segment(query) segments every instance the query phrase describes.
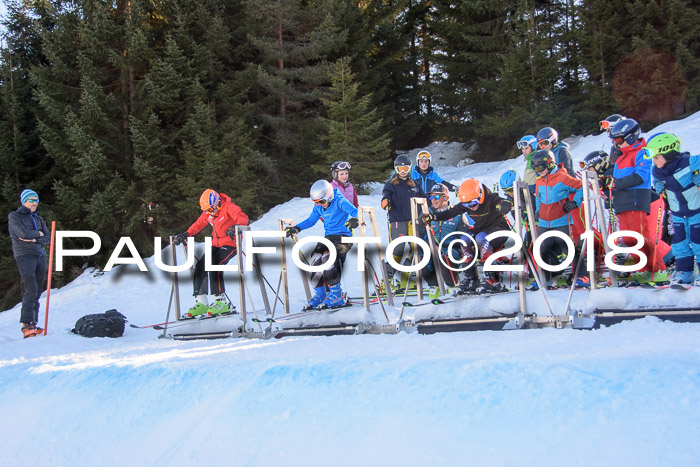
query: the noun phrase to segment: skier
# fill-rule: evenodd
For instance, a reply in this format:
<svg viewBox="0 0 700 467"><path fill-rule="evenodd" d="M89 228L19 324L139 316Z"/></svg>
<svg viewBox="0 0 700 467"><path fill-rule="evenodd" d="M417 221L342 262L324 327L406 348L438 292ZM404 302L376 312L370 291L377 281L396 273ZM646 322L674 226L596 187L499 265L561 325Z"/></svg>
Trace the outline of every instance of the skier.
<svg viewBox="0 0 700 467"><path fill-rule="evenodd" d="M443 183L449 190L453 192L457 190L456 186L442 179L437 173L431 165L431 153L425 150L421 150L416 157L416 165L411 172L411 178L420 186L425 194L435 183Z"/></svg>
<svg viewBox="0 0 700 467"><path fill-rule="evenodd" d="M516 144L518 149L520 149L526 160L526 167L523 176L524 181L529 185L531 192L534 193L535 183L537 177L531 166L531 156L533 152L537 150L537 138L533 135L524 135Z"/></svg>
<svg viewBox="0 0 700 467"><path fill-rule="evenodd" d="M20 196L21 207L8 214L8 229L12 245L13 255L19 271L24 291L23 295L20 319L24 338L40 335L44 330L37 326L39 305L39 299L47 271L46 258L43 245L50 243L50 232L44 220L37 212L39 200L38 194L30 189L24 189Z"/></svg>
<svg viewBox="0 0 700 467"><path fill-rule="evenodd" d="M604 131L609 134L612 127L616 123L620 120L626 118L619 114L612 114L605 119L599 122L601 132Z"/></svg>
<svg viewBox="0 0 700 467"><path fill-rule="evenodd" d="M353 184L349 182L349 170L352 168L350 162L336 161L331 166L332 186L340 191L346 199L352 203L355 207L359 207L359 204L356 190Z"/></svg>
<svg viewBox="0 0 700 467"><path fill-rule="evenodd" d="M537 134L538 147L541 149L548 149L554 154L556 164L558 167L561 163L567 171L569 175L574 176L572 157L567 143L559 142L558 137L558 133L553 127L543 127Z"/></svg>
<svg viewBox="0 0 700 467"><path fill-rule="evenodd" d="M411 222L411 197L426 198L425 192L417 182L410 177L412 163L407 155L402 154L397 157L394 162L395 173L383 188L381 204L382 209L386 210L389 223L389 235L390 241L402 236L409 236L414 235ZM403 259L405 242L395 247L393 258L399 265ZM387 270L391 281L396 271L387 264ZM413 245L409 243L407 262L412 258Z"/></svg>
<svg viewBox="0 0 700 467"><path fill-rule="evenodd" d="M467 232L474 224L473 220L465 213L443 221L433 220L428 226L426 235L432 235L437 245L446 237L454 232ZM459 284L459 272L448 268L437 258L432 258L427 267L427 272L424 277L431 288L429 294L430 298L438 298L436 264L441 267L442 276L448 286L453 287ZM444 211L452 207L449 198L448 188L443 184L438 183L433 185L428 194L431 202L430 212L439 212ZM452 269L459 269L460 265L452 261L449 255L449 245L453 239L452 237L443 244L442 251L438 252ZM472 280L476 280L476 267L468 268L466 273Z"/></svg>
<svg viewBox="0 0 700 467"><path fill-rule="evenodd" d="M199 202L202 213L196 221L186 231L176 235L173 242L176 246L183 242L190 236L194 236L210 224L213 230L212 238L211 265L223 265L228 263L237 253L235 234L235 225L248 225L249 218L226 194L217 192L211 189L207 189L201 194ZM196 262L193 278L193 283L195 303L187 312L186 316L191 318L205 314L215 315L235 312L235 308L229 301L225 294L225 285L222 271L211 271L207 273L205 269L205 256ZM208 305L208 297L207 292L210 287L214 300L211 306Z"/></svg>
<svg viewBox="0 0 700 467"><path fill-rule="evenodd" d="M444 221L459 215L467 213L474 222L473 228L468 235L473 238L478 248L478 254L482 262L486 260L489 256L502 247L507 237L499 237L490 242L485 239L490 233L510 229L504 216L513 208L511 202L498 196L476 179L467 179L460 186L458 190L458 196L460 203L441 212L424 214L423 221L427 224L434 221ZM485 273L480 283L476 283L468 278L459 283L459 287L463 293L487 293L503 291L505 287L499 283L498 273ZM466 254L473 256L477 255L472 246L466 248ZM471 242L467 239L467 244L471 246Z"/></svg>
<svg viewBox="0 0 700 467"><path fill-rule="evenodd" d="M547 149L542 149L534 153L531 160L533 169L537 172L536 193L537 230L538 236L553 230L558 231L570 237L572 236L571 229L573 222L571 213L580 206L583 196L581 180L570 175L564 168L563 164L556 165L554 153ZM546 263L552 265L559 264L566 258L567 250L566 243L561 238L551 237L542 242L540 249L541 256ZM576 280L577 286L581 287L590 286L590 281L586 276L580 275ZM553 286L552 279L552 272L544 270L548 288ZM535 281L530 289L537 289L538 285ZM576 265L576 255L572 264Z"/></svg>
<svg viewBox="0 0 700 467"><path fill-rule="evenodd" d="M672 280L671 284L693 284L694 260L700 267L700 189L700 175L694 174L700 166L700 156L690 156L688 152L681 153L681 143L678 137L670 133L661 133L651 137L647 143L644 151L647 157L651 157L655 167L652 170L653 182L658 192L666 191L672 215L673 225L672 250L675 257L676 271ZM695 285L700 285L700 274L694 281Z"/></svg>
<svg viewBox="0 0 700 467"><path fill-rule="evenodd" d="M312 277L315 293L309 300L303 311L318 307L329 308L344 306L347 300L340 283L342 274L342 269L347 253L352 248L352 243L341 243L341 238L352 236L351 230L358 227L358 209L349 202L338 189L325 180L318 180L311 186L310 195L315 205L308 218L294 226L286 227L285 232L288 237L297 234L303 230L313 227L322 218L325 231L325 237L332 242L335 247L337 254L336 260L331 267L321 272L314 272ZM309 265L317 266L327 261L329 254L328 247L323 243L319 242L312 253Z"/></svg>
<svg viewBox="0 0 700 467"><path fill-rule="evenodd" d="M647 143L641 136L641 128L637 121L630 119L620 119L612 128L609 135L613 143L619 151L620 157L610 159L614 163L613 176L613 189L612 193L613 205L620 230L626 230L638 232L644 237L644 244L640 249L647 257L647 263L638 273L632 276L632 280L638 282L649 282L658 271L664 271L666 267L663 261L663 252L668 246L664 244L661 249L657 246L658 232L654 232L650 226L647 218L650 214L650 208L652 196L651 183L651 159L646 157L643 150ZM636 244L636 239L629 237L621 237L621 241L628 246ZM659 220L655 224L660 225L661 210L657 210Z"/></svg>

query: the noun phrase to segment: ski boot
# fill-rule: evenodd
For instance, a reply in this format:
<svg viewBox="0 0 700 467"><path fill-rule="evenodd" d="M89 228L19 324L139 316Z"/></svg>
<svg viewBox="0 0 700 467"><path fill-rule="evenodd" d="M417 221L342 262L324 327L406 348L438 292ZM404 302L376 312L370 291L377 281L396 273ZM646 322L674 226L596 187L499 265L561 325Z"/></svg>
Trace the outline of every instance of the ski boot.
<svg viewBox="0 0 700 467"><path fill-rule="evenodd" d="M479 283L476 279L471 277L468 277L461 280L458 284L457 288L454 289L454 295L466 295L475 293L475 292L479 285Z"/></svg>
<svg viewBox="0 0 700 467"><path fill-rule="evenodd" d="M194 318L206 314L208 311L207 295L196 295L196 304L189 309L185 315L186 318Z"/></svg>
<svg viewBox="0 0 700 467"><path fill-rule="evenodd" d="M324 298L323 303L318 307L319 309L336 308L344 306L347 302L347 299L345 295L342 291L340 284L336 284L329 287L328 295Z"/></svg>
<svg viewBox="0 0 700 467"><path fill-rule="evenodd" d="M429 294L428 294L430 299L435 299L439 298L440 294L439 288L435 286L431 287L430 286Z"/></svg>
<svg viewBox="0 0 700 467"><path fill-rule="evenodd" d="M478 287L476 288L475 293L479 295L499 293L508 291L504 284L498 281L497 276L490 276L481 281Z"/></svg>
<svg viewBox="0 0 700 467"><path fill-rule="evenodd" d="M670 284L673 285L683 285L687 286L693 284L693 272L691 271L688 272L676 271Z"/></svg>
<svg viewBox="0 0 700 467"><path fill-rule="evenodd" d="M327 295L326 286L315 287L315 294L309 299L307 303L302 309L302 311L308 311L314 309L323 303L324 299Z"/></svg>
<svg viewBox="0 0 700 467"><path fill-rule="evenodd" d="M33 337L39 335L43 332L43 329L38 327L33 323L29 322L31 323L22 323L22 328L23 338Z"/></svg>
<svg viewBox="0 0 700 467"><path fill-rule="evenodd" d="M235 313L235 307L227 300L225 296L221 295L215 297L215 302L210 306L208 308L207 315L211 316Z"/></svg>

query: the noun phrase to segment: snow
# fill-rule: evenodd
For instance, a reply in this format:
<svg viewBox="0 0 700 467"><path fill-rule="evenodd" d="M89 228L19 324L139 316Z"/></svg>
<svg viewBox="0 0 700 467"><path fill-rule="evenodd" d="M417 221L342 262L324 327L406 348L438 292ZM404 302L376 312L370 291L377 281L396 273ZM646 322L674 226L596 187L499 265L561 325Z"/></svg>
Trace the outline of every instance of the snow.
<svg viewBox="0 0 700 467"><path fill-rule="evenodd" d="M700 403L700 326L646 318L592 331L553 328L504 332L465 332L425 335L401 331L397 334L192 341L159 340L160 331L128 328L120 339L86 339L69 332L81 315L116 308L138 326L165 321L172 276L156 270L153 257L144 259L150 273L139 272L135 266L121 266L101 275L89 270L66 287L52 290L48 336L22 340L19 328L19 306L0 314L0 430L4 435L0 465L516 465L567 464L697 465L700 460ZM598 307L680 306L700 304L700 292L605 289L575 293L571 307L585 311ZM435 143L428 146L439 174L455 184L473 176L492 186L507 168L523 171L524 158L454 167L470 153L456 144ZM472 308L474 313L506 312L519 309L517 293L460 303L404 309L404 318L455 317ZM304 219L313 206L309 199L296 198L273 209L251 226L255 230L277 230L277 218ZM700 153L699 112L683 120L662 125L645 135L663 130L675 132L691 154ZM387 321L375 305L369 313L355 306L329 315L328 323L358 319L383 325ZM609 148L605 134L571 139L574 164L592 150ZM360 196L360 205L374 207L383 244L387 244L386 222L376 185L371 195ZM354 296L361 295L360 274L346 272L358 268L354 249L347 262L343 285ZM291 307L298 308L305 299L298 269L289 265ZM181 273L179 290L183 309L192 304L189 273ZM555 314L562 314L568 291L553 291L547 296ZM280 269L278 259L264 260L263 273L276 286ZM548 315L540 294L528 293L528 306ZM227 290L235 304L240 300L235 275L228 273ZM251 289L258 311L263 308L255 280ZM299 236L323 235L320 224ZM401 311L388 307L389 318L396 321Z"/></svg>

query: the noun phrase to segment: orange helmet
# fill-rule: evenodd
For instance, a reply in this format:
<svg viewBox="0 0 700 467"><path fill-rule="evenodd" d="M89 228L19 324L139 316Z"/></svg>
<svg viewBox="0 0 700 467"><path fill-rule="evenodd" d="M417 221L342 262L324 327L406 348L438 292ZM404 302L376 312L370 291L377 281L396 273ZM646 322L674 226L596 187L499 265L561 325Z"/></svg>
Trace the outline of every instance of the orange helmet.
<svg viewBox="0 0 700 467"><path fill-rule="evenodd" d="M475 206L484 202L484 192L483 185L477 179L466 179L460 186L458 190L458 198L461 203L465 203L472 206Z"/></svg>
<svg viewBox="0 0 700 467"><path fill-rule="evenodd" d="M215 191L211 189L206 189L202 194L199 201L201 209L206 212L213 213L221 207L221 198L219 194Z"/></svg>

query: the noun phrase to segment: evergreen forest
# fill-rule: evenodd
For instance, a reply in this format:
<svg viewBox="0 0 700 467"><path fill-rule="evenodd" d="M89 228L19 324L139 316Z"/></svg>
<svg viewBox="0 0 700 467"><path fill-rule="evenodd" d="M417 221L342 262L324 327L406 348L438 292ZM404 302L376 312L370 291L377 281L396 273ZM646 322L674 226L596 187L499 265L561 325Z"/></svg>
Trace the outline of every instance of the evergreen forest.
<svg viewBox="0 0 700 467"><path fill-rule="evenodd" d="M563 136L598 132L598 121L615 112L640 120L644 129L700 110L700 0L467 0L458 2L403 0L8 0L0 31L0 205L5 214L19 207L19 192L30 187L40 194L39 212L49 224L54 219L59 230L94 230L102 239L101 255L70 260L63 272L54 275L54 287L67 283L87 266L102 267L121 236L130 236L144 257L153 255L153 238L183 232L199 215L198 197L206 187L227 193L253 220L272 207L296 196L307 196L312 181L330 177L329 165L335 160L350 160L355 185L387 178L396 151L425 146L434 141L477 142L476 161L496 160L519 155L514 143L523 135L551 125ZM0 311L15 305L22 295L5 221L0 230ZM66 248L82 247L75 239Z"/></svg>

